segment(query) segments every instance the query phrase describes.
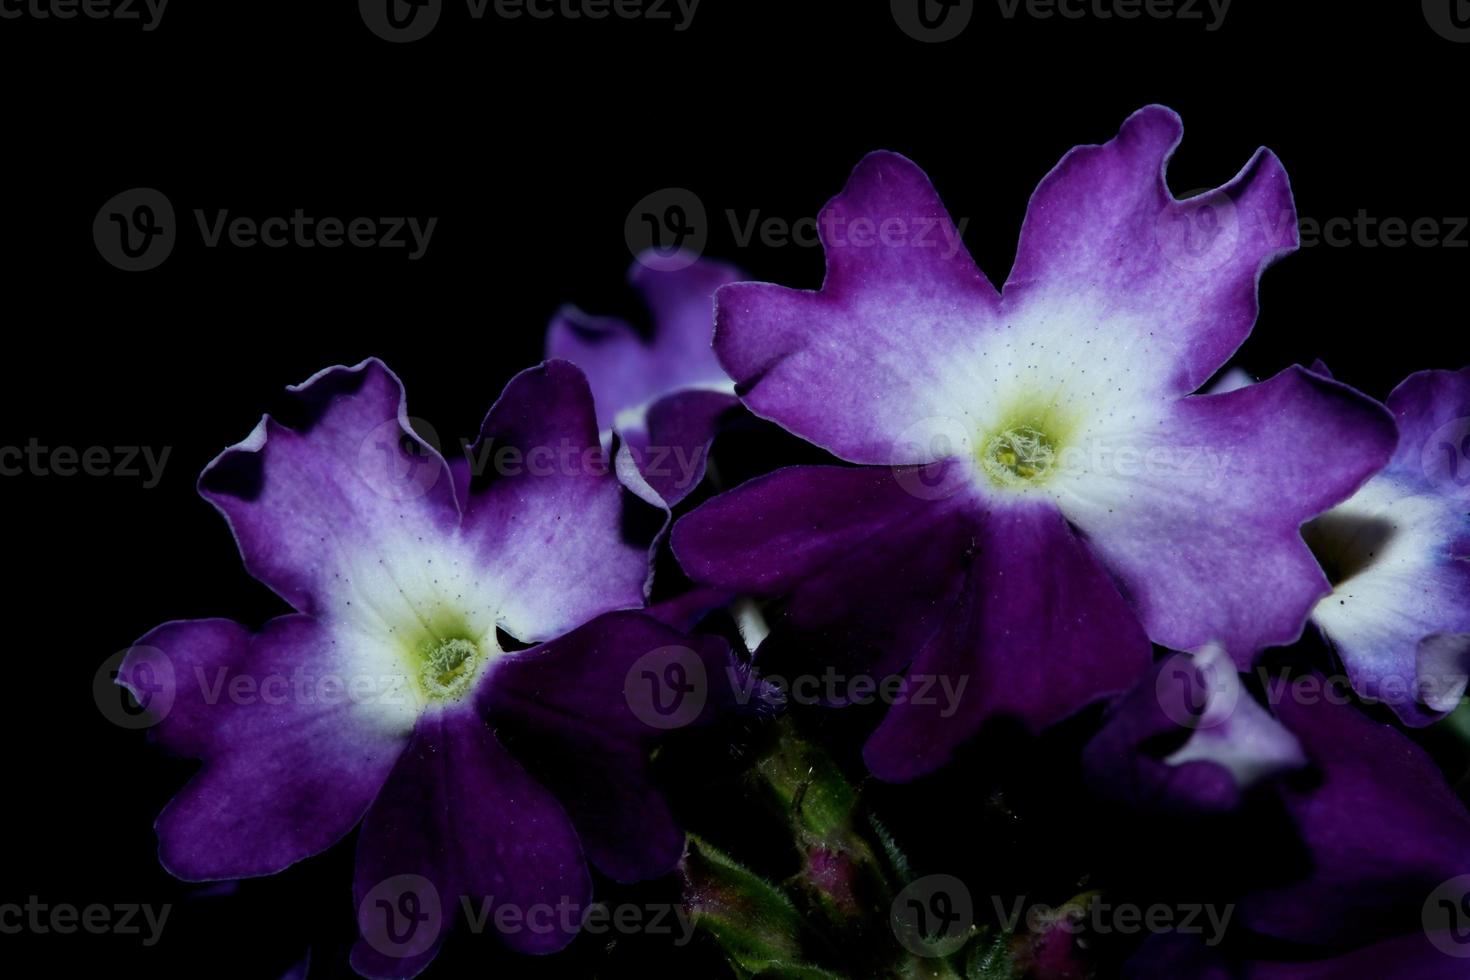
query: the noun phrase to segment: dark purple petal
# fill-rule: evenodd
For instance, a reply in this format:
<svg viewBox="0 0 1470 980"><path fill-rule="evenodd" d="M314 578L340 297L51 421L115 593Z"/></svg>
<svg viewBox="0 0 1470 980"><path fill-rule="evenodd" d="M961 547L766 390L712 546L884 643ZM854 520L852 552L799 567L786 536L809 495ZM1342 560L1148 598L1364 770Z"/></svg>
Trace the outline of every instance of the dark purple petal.
<svg viewBox="0 0 1470 980"><path fill-rule="evenodd" d="M501 627L522 641L535 642L555 637L606 611L642 607L650 574L648 543L627 540L622 529L628 496L609 469L601 448L590 390L582 373L566 361L550 361L515 376L488 415L470 458L482 463L489 485L474 480L464 517L464 530L480 554L484 566L495 570L502 590Z"/></svg>
<svg viewBox="0 0 1470 980"><path fill-rule="evenodd" d="M1233 662L1216 646L1197 656L1178 654L1158 663L1112 709L1105 725L1089 744L1083 756L1089 783L1096 793L1140 809L1169 812L1210 813L1233 810L1240 804L1243 791L1262 780L1307 765L1300 743L1245 692Z"/></svg>
<svg viewBox="0 0 1470 980"><path fill-rule="evenodd" d="M916 490L945 483L943 478L911 469L820 467L791 467L756 479L702 505L676 523L671 543L683 567L694 580L735 593L788 599L762 657L789 642L813 653L828 651L846 667L881 674L901 668L940 624L948 604L963 582L971 540L971 515L951 499L927 499Z"/></svg>
<svg viewBox="0 0 1470 980"><path fill-rule="evenodd" d="M1125 690L1149 664L1150 646L1141 626L1109 577L1050 503L1019 503L994 509L978 524L966 590L952 607L940 632L921 650L908 673L911 688L934 677L936 694L923 704L917 696L895 705L865 747L864 758L874 774L888 781L904 781L938 768L992 716L1011 717L1036 730L1061 720L1093 701ZM942 692L959 690L965 684L958 704Z"/></svg>
<svg viewBox="0 0 1470 980"><path fill-rule="evenodd" d="M926 463L941 458L913 439L913 426L933 417L956 418L963 413L940 380L949 365L963 361L973 348L975 333L998 324L999 296L974 263L928 178L911 162L895 153L870 154L856 169L844 191L820 214L819 227L827 258L827 278L820 294L763 284L725 286L717 295L715 350L751 410L848 461L879 464Z"/></svg>
<svg viewBox="0 0 1470 980"><path fill-rule="evenodd" d="M1042 301L1058 307L1089 307L1108 319L1131 320L1148 331L1138 338L1167 356L1172 389L1181 395L1199 389L1245 340L1256 320L1258 281L1267 264L1298 247L1298 225L1289 182L1278 158L1263 148L1229 184L1183 201L1174 200L1165 178L1167 162L1182 138L1183 124L1173 110L1151 105L1132 115L1112 142L1073 149L1042 182L1030 201L1014 267L1004 288L1008 308Z"/></svg>
<svg viewBox="0 0 1470 980"><path fill-rule="evenodd" d="M1268 381L1225 394L1183 398L1149 431L1126 434L1096 457L1104 462L1059 488L1061 510L1079 527L1137 607L1154 643L1187 651L1220 641L1240 666L1247 667L1262 648L1296 641L1313 607L1331 588L1301 536L1300 525L1350 496L1385 463L1396 440L1392 422L1381 407L1342 385L1294 367ZM1129 472L1106 461L1120 460L1125 446L1139 465Z"/></svg>
<svg viewBox="0 0 1470 980"><path fill-rule="evenodd" d="M615 613L598 619L560 639L509 657L497 665L481 691L480 702L493 726L516 730L539 759L533 770L568 809L593 863L607 875L621 881L644 880L670 871L683 853L684 835L650 778L648 756L656 739L670 730L709 721L722 708L756 693L736 666L723 639L686 635L640 613Z"/></svg>
<svg viewBox="0 0 1470 980"><path fill-rule="evenodd" d="M683 594L648 607L646 614L676 629L687 631L692 630L710 614L729 605L737 596L727 590L700 586L696 586Z"/></svg>
<svg viewBox="0 0 1470 980"><path fill-rule="evenodd" d="M266 416L247 439L218 456L200 476L200 492L227 517L248 570L302 612L311 613L330 603L362 553L393 551L397 539L435 532L451 533L459 518L452 477L444 459L411 431L402 384L379 360L371 359L351 368L331 367L292 389L299 406L300 426L293 430Z"/></svg>
<svg viewBox="0 0 1470 980"><path fill-rule="evenodd" d="M586 373L595 397L599 426L604 432L613 428L620 413L645 406L662 395L687 387L728 386L728 379L712 352L714 293L720 286L743 279L738 269L716 261L702 259L686 267L671 270L640 260L633 265L629 279L644 297L653 316L653 334L647 342L625 321L589 316L573 308L562 309L553 320L547 336L547 357L572 361Z"/></svg>
<svg viewBox="0 0 1470 980"><path fill-rule="evenodd" d="M493 731L471 710L428 713L419 722L410 743L365 818L358 845L355 893L362 924L373 924L375 899L385 885L413 875L427 882L440 913L424 925L433 942L398 950L368 929L352 951L352 966L367 977L408 978L420 972L435 956L451 921L462 912L464 899L476 915L489 910L487 929L498 932L507 946L524 953L551 953L573 940L591 896L591 884L577 835L560 803L504 750ZM428 896L416 892L415 907L424 909Z"/></svg>
<svg viewBox="0 0 1470 980"><path fill-rule="evenodd" d="M227 620L167 623L142 638L122 664L118 679L142 699L163 685L167 696L158 704L166 714L153 730L156 741L176 753L204 761L200 770L157 819L161 862L169 872L188 881L268 875L332 846L358 823L408 741L414 710L391 662L385 661L380 676L364 676L363 661L349 647L359 639L351 634L337 634L307 617L289 616L271 621L258 636ZM371 687L350 687L366 680Z"/></svg>
<svg viewBox="0 0 1470 980"><path fill-rule="evenodd" d="M1303 881L1253 896L1242 903L1241 918L1252 930L1306 944L1357 943L1419 928L1421 906L1442 883L1470 872L1470 816L1427 754L1393 727L1373 721L1354 708L1333 702L1334 694L1324 693L1318 677L1298 681L1281 700L1277 713L1321 771L1321 785L1283 788L1282 797L1310 856L1313 872Z"/></svg>
<svg viewBox="0 0 1470 980"><path fill-rule="evenodd" d="M630 426L619 430L622 441L616 460L617 472L623 483L643 500L655 506L673 508L697 488L705 475L710 447L723 421L741 403L734 395L708 390L680 391L658 400L649 407L643 427Z"/></svg>

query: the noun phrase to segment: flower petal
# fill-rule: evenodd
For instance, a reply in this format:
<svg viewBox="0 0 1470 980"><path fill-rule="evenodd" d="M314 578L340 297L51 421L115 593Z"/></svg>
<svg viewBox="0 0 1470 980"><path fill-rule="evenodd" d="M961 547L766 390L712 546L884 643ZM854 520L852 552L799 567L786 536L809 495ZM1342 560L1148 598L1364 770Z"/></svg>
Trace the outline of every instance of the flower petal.
<svg viewBox="0 0 1470 980"><path fill-rule="evenodd" d="M496 666L479 699L488 719L499 731L514 730L538 759L533 771L566 806L594 865L617 881L645 880L670 871L683 853L684 835L650 777L648 755L657 739L668 730L710 720L721 707L748 693L731 688L739 676L723 639L688 636L642 613L615 613L600 618L558 640L509 656ZM680 688L657 691L669 697L669 715L648 715L640 686L646 677L663 686L667 669L678 664Z"/></svg>
<svg viewBox="0 0 1470 980"><path fill-rule="evenodd" d="M360 939L352 952L352 967L370 977L412 977L435 957L450 921L466 899L476 914L488 912L488 928L497 929L507 946L524 953L548 953L561 949L574 938L591 895L591 883L576 833L561 804L520 766L472 710L458 710L425 715L383 789L366 816L358 845L355 891L362 921L375 914L370 899L383 885L412 876L426 881L441 912L431 924L433 941L397 950L370 935Z"/></svg>
<svg viewBox="0 0 1470 980"><path fill-rule="evenodd" d="M1133 807L1168 812L1212 813L1233 810L1241 803L1242 792L1268 778L1308 764L1298 740L1245 692L1235 666L1219 647L1213 646L1198 655L1177 654L1160 662L1111 710L1107 723L1088 745L1084 757L1089 782L1095 792ZM1153 748L1160 745L1178 745L1167 756Z"/></svg>
<svg viewBox="0 0 1470 980"><path fill-rule="evenodd" d="M1283 723L1294 733L1321 772L1320 785L1283 788L1283 799L1311 859L1312 874L1304 880L1250 897L1241 906L1242 919L1251 929L1267 935L1309 944L1358 943L1420 928L1420 908L1439 885L1470 870L1470 816L1427 754L1393 727L1375 722L1351 707L1333 702L1337 695L1324 691L1318 677L1295 682L1276 708Z"/></svg>
<svg viewBox="0 0 1470 980"><path fill-rule="evenodd" d="M1389 469L1430 483L1443 495L1456 499L1463 504L1470 503L1470 366L1459 371L1427 371L1410 376L1390 396L1387 403L1399 426L1400 444Z"/></svg>
<svg viewBox="0 0 1470 980"><path fill-rule="evenodd" d="M612 474L601 449L590 389L583 374L568 362L552 360L515 376L488 415L470 458L486 463L483 476L472 481L463 527L485 566L494 570L501 588L501 627L523 642L538 642L559 635L605 612L643 606L650 574L649 544L625 533L626 507L637 505Z"/></svg>
<svg viewBox="0 0 1470 980"><path fill-rule="evenodd" d="M1174 392L1184 395L1201 387L1245 340L1256 320L1258 283L1265 266L1298 247L1298 224L1289 182L1278 158L1263 148L1229 184L1180 202L1171 195L1165 177L1167 162L1182 138L1183 125L1175 112L1155 104L1133 114L1110 143L1074 148L1040 184L1028 208L1015 263L1005 288L1007 307L1035 304L1059 308L1086 308L1102 319L1135 325L1152 339L1160 370Z"/></svg>
<svg viewBox="0 0 1470 980"><path fill-rule="evenodd" d="M1057 478L1057 498L1064 513L1083 532L1139 610L1153 642L1175 649L1196 649L1220 641L1240 666L1247 667L1262 648L1298 639L1309 611L1331 588L1302 539L1300 525L1348 497L1385 463L1395 442L1392 421L1380 407L1345 386L1294 367L1268 381L1226 394L1190 397L1174 404L1152 426L1099 434L1082 455L1087 459Z"/></svg>
<svg viewBox="0 0 1470 980"><path fill-rule="evenodd" d="M1424 726L1442 717L1459 702L1467 683L1466 659L1470 652L1470 523L1463 505L1429 492L1424 482L1408 483L1396 474L1376 476L1349 500L1310 524L1307 537L1335 577L1335 589L1314 609L1313 618L1338 653L1358 693L1389 705L1407 725Z"/></svg>
<svg viewBox="0 0 1470 980"><path fill-rule="evenodd" d="M933 692L964 690L958 704L946 696L915 697L895 705L863 751L871 772L888 781L906 781L938 768L992 716L1012 717L1035 730L1057 722L1097 699L1125 690L1149 664L1150 646L1133 613L1096 560L1050 503L1028 503L993 509L978 525L967 589L950 611L942 630L920 651L908 673L911 688L934 677Z"/></svg>
<svg viewBox="0 0 1470 980"><path fill-rule="evenodd" d="M668 269L640 260L633 265L628 278L648 303L653 319L653 334L647 342L626 321L591 317L574 308L562 309L553 320L547 336L547 357L571 361L585 372L595 397L599 427L604 431L612 429L620 413L645 406L664 394L688 387L728 387L729 381L712 351L714 293L719 287L745 278L734 266L702 258L684 268Z"/></svg>
<svg viewBox="0 0 1470 980"><path fill-rule="evenodd" d="M971 539L967 515L951 501L925 499L922 488L944 484L944 478L910 470L811 466L786 468L753 480L702 505L676 523L671 542L684 570L695 580L733 593L786 598L784 611L761 649L764 659L788 644L802 649L807 665L829 652L848 670L883 672L900 669L943 620L946 596L956 595L964 576Z"/></svg>
<svg viewBox="0 0 1470 980"><path fill-rule="evenodd" d="M452 477L444 458L412 432L401 382L381 361L370 359L350 368L332 367L289 389L296 397L296 428L288 428L267 415L245 441L220 454L200 476L200 492L222 512L234 533L247 569L301 612L313 613L345 602L364 578L380 577L374 557L397 552L402 541L419 539L435 530L450 534L459 520Z"/></svg>
<svg viewBox="0 0 1470 980"><path fill-rule="evenodd" d="M765 284L740 284L724 287L717 295L715 350L751 410L850 462L888 464L932 462L939 457L912 439L911 429L929 417L954 418L960 413L950 397L955 385L946 383L955 366L970 361L976 332L998 322L999 296L974 263L929 180L916 165L895 153L870 154L856 169L845 190L821 213L819 227L827 258L827 278L820 294Z"/></svg>
<svg viewBox="0 0 1470 980"><path fill-rule="evenodd" d="M627 427L619 430L622 441L616 457L617 474L624 485L646 502L654 506L671 509L693 492L703 479L707 467L709 450L722 423L741 404L734 395L716 391L692 390L678 392L655 401L648 409L644 427Z"/></svg>
<svg viewBox="0 0 1470 980"><path fill-rule="evenodd" d="M167 623L142 638L124 661L118 677L141 701L161 685L167 689L166 714L154 729L154 739L176 753L203 760L203 766L157 819L161 862L171 874L190 881L269 875L331 846L359 822L409 739L415 710L400 671L388 651L365 655L363 637L337 634L301 615L272 620L258 636L227 620Z"/></svg>

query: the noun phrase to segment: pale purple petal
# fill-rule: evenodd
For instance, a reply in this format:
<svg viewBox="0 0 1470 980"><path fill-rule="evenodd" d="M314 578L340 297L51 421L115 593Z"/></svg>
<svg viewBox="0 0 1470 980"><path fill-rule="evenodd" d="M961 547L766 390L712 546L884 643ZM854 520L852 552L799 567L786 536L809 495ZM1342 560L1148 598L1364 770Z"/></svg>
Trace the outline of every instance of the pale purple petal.
<svg viewBox="0 0 1470 980"><path fill-rule="evenodd" d="M1298 225L1289 182L1278 158L1263 148L1230 183L1182 201L1173 198L1165 178L1167 162L1182 138L1183 124L1173 110L1151 105L1134 114L1110 143L1073 149L1042 182L1030 201L1015 264L1004 288L1008 309L1040 303L1062 308L1087 307L1099 319L1132 324L1167 372L1168 387L1179 395L1197 390L1220 368L1247 337L1256 320L1258 283L1265 266L1298 247Z"/></svg>
<svg viewBox="0 0 1470 980"><path fill-rule="evenodd" d="M1058 479L1058 499L1065 514L1080 528L1138 608L1154 642L1176 649L1195 649L1220 641L1240 666L1247 667L1261 649L1297 640L1312 608L1331 588L1301 536L1300 525L1350 496L1386 462L1395 441L1392 421L1381 408L1344 386L1295 367L1266 382L1226 394L1190 397L1177 402L1148 429L1122 430L1114 437L1101 435L1079 455L1079 466Z"/></svg>
<svg viewBox="0 0 1470 980"><path fill-rule="evenodd" d="M745 278L735 267L705 258L686 266L671 270L640 260L633 265L629 279L646 301L653 318L653 334L646 340L628 323L615 319L591 317L573 308L562 309L551 323L547 339L547 357L571 361L585 372L595 397L600 429L612 430L620 413L646 406L664 394L691 387L728 387L729 381L712 352L714 293L719 287Z"/></svg>
<svg viewBox="0 0 1470 980"><path fill-rule="evenodd" d="M354 647L362 640L351 633L335 632L301 615L272 620L259 635L226 620L179 622L159 627L138 641L119 671L119 680L142 698L164 686L164 716L153 730L156 741L173 752L202 760L202 767L157 818L161 862L172 875L191 881L273 874L334 844L359 822L409 739L414 717L401 676L390 659L382 658L373 670Z"/></svg>
<svg viewBox="0 0 1470 980"><path fill-rule="evenodd" d="M445 460L410 429L402 383L379 360L371 359L351 368L331 367L292 389L300 409L296 428L289 428L266 416L245 441L221 454L200 476L200 492L227 517L248 570L302 612L313 613L333 604L352 587L344 584L362 571L364 556L395 551L404 537L451 533L459 518L452 477Z"/></svg>
<svg viewBox="0 0 1470 980"><path fill-rule="evenodd" d="M718 292L715 349L750 410L851 462L887 464L932 462L939 458L927 445L915 444L912 429L932 417L955 418L963 409L952 396L951 369L971 359L975 333L998 324L1000 298L972 260L928 178L913 163L895 153L872 153L857 167L845 190L822 211L819 226L827 258L827 278L819 294L764 284L737 284Z"/></svg>
<svg viewBox="0 0 1470 980"><path fill-rule="evenodd" d="M624 530L628 506L639 506L618 483L602 453L590 390L581 372L565 361L549 361L514 378L487 417L470 458L484 461L483 474L472 481L463 526L484 567L492 569L501 589L501 627L521 641L534 642L552 638L605 612L643 606L650 575L648 541L631 540Z"/></svg>

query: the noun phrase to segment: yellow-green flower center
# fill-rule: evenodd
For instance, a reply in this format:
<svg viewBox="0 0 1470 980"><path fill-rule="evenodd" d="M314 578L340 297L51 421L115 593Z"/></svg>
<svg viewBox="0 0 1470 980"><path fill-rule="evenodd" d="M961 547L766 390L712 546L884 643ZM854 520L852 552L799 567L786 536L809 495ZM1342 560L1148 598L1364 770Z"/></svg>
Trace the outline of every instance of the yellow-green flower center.
<svg viewBox="0 0 1470 980"><path fill-rule="evenodd" d="M477 674L483 657L479 645L471 640L457 637L432 641L421 654L420 687L425 695L434 701L456 698L463 694Z"/></svg>
<svg viewBox="0 0 1470 980"><path fill-rule="evenodd" d="M1018 486L1037 485L1046 479L1056 461L1057 448L1051 436L1030 424L1006 429L992 436L982 450L980 462L989 477L1002 486Z"/></svg>
<svg viewBox="0 0 1470 980"><path fill-rule="evenodd" d="M990 480L1001 488L1019 489L1043 485L1052 473L1057 461L1058 447L1056 439L1040 427L1030 424L1020 424L1007 427L993 434L984 442L979 455L980 466Z"/></svg>

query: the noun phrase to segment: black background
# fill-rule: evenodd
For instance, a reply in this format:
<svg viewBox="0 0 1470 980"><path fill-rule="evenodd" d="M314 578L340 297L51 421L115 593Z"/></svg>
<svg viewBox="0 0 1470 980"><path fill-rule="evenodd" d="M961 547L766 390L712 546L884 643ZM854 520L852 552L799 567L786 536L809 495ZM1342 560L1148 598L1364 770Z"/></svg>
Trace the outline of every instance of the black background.
<svg viewBox="0 0 1470 980"><path fill-rule="evenodd" d="M626 275L625 219L643 196L669 186L693 189L710 213L710 254L740 263L754 277L814 288L821 281L820 249L736 244L725 212L793 220L812 216L868 150L900 150L927 169L954 215L970 219L965 241L994 282L1003 281L1031 189L1072 144L1106 141L1137 107L1160 101L1183 114L1187 134L1170 172L1176 192L1224 183L1264 143L1284 159L1303 217L1445 218L1467 214L1464 88L1470 50L1431 31L1419 6L1237 0L1218 32L1192 21L1006 20L985 0L961 39L925 46L902 33L884 2L705 0L685 33L666 22L471 21L453 1L430 38L392 46L366 31L354 3L173 2L156 32L123 22L0 20L5 185L3 226L6 346L0 445L172 447L160 486L122 477L0 478L8 585L5 795L0 901L174 903L163 941L151 949L125 936L0 936L0 957L39 956L49 969L109 968L174 978L228 972L272 978L314 946L318 976L340 976L352 930L350 844L279 877L213 896L173 881L157 867L151 820L190 771L103 719L89 693L98 664L164 619L222 616L259 624L282 607L242 571L224 523L194 493L195 474L297 383L324 366L380 354L407 382L411 413L430 420L447 443L470 434L508 377L539 359L544 324L561 303L640 318ZM1240 360L1259 376L1323 356L1340 377L1381 398L1410 371L1465 363L1463 288L1470 255L1462 248L1314 247L1289 258L1265 277L1261 321ZM204 248L192 220L195 207L263 218L303 208L316 217L436 216L440 221L426 257L411 263L402 251ZM111 196L139 185L163 190L180 215L180 243L160 269L128 275L107 265L92 242L92 218ZM558 962L516 960L486 944L447 954L428 976L491 972L590 975L601 951L589 942ZM938 843L974 830L961 793L907 816Z"/></svg>

